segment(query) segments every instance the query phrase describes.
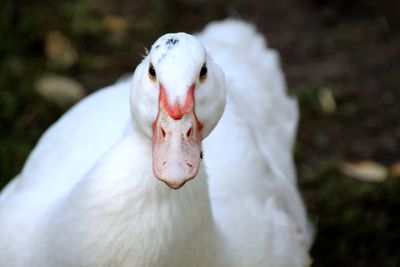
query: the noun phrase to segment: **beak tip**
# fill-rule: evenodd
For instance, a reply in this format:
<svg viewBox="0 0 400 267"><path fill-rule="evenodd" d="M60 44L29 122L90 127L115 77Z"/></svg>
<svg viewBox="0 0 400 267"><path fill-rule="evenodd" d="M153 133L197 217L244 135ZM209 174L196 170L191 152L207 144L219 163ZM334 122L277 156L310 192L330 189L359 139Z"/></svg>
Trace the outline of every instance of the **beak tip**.
<svg viewBox="0 0 400 267"><path fill-rule="evenodd" d="M165 183L168 187L175 190L179 189L185 185L188 181L193 179L196 176L197 172L190 175L177 177L171 176L166 176L156 175L156 173L154 173L156 178L161 181Z"/></svg>
<svg viewBox="0 0 400 267"><path fill-rule="evenodd" d="M184 183L179 184L175 184L171 183L173 184L169 183L166 183L168 187L174 190L177 190L181 188L184 184Z"/></svg>
<svg viewBox="0 0 400 267"><path fill-rule="evenodd" d="M175 180L163 179L159 179L162 181L171 189L177 190L181 188L188 180L184 179L185 180Z"/></svg>
<svg viewBox="0 0 400 267"><path fill-rule="evenodd" d="M197 174L199 170L199 165L193 166L188 166L174 162L160 166L153 166L153 172L155 177L159 180L165 183L170 188L175 190L180 188L188 181L194 178Z"/></svg>

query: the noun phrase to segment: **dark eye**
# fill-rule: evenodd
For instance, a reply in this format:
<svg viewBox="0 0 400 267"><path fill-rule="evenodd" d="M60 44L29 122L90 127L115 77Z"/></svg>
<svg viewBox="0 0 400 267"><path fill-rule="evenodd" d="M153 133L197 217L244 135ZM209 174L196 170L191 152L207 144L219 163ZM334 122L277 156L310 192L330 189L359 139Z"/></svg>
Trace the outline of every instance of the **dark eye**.
<svg viewBox="0 0 400 267"><path fill-rule="evenodd" d="M204 64L201 69L200 72L199 78L200 82L202 82L207 78L207 74L208 70L207 71L207 66Z"/></svg>
<svg viewBox="0 0 400 267"><path fill-rule="evenodd" d="M148 73L149 71L149 76L152 81L155 81L156 79L156 72L154 67L150 62Z"/></svg>

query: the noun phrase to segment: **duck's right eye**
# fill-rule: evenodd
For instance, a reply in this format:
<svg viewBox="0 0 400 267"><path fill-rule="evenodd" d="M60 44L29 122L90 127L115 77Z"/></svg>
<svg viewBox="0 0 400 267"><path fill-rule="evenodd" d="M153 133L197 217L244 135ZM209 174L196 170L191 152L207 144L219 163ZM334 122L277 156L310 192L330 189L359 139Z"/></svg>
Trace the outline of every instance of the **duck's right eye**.
<svg viewBox="0 0 400 267"><path fill-rule="evenodd" d="M156 81L156 72L154 67L151 63L149 66L148 74L149 72L149 77L152 81Z"/></svg>
<svg viewBox="0 0 400 267"><path fill-rule="evenodd" d="M199 78L200 82L204 82L206 80L207 76L207 72L208 72L206 64L204 62L204 64L201 69L200 71Z"/></svg>

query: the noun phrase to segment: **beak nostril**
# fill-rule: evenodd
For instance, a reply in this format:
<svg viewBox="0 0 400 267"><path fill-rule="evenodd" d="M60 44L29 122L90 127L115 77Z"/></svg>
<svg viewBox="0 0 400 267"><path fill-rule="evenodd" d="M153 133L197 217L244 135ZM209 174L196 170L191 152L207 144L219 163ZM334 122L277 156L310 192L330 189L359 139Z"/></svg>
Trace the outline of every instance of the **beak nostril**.
<svg viewBox="0 0 400 267"><path fill-rule="evenodd" d="M192 168L193 166L193 165L189 163L185 163L188 164L186 165Z"/></svg>
<svg viewBox="0 0 400 267"><path fill-rule="evenodd" d="M165 131L161 126L161 134L164 139L166 135Z"/></svg>
<svg viewBox="0 0 400 267"><path fill-rule="evenodd" d="M186 135L188 138L191 137L192 133L192 127L191 127L186 134Z"/></svg>

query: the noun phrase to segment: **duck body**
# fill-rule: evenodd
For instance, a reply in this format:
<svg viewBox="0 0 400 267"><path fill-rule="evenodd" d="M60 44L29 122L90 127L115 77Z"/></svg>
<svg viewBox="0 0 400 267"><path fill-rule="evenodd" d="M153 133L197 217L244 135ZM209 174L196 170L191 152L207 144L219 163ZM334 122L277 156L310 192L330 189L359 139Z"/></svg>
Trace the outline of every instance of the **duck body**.
<svg viewBox="0 0 400 267"><path fill-rule="evenodd" d="M5 249L1 251L0 266L213 266L215 250L211 249L219 240L211 241L216 235L212 219L209 198L199 196L208 194L206 180L197 180L178 191L172 191L153 177L151 169L151 147L132 131L126 134L122 131L118 139L88 170L76 170L77 175L84 173L81 178L57 184L57 167L55 166L53 175L49 177L48 183L36 184L34 190L28 180L24 182L24 171L5 192L9 194L0 207L2 219L0 223L1 227L0 243ZM84 160L90 153L85 146L82 151L70 156L77 156L77 160ZM59 121L72 119L74 115L73 111ZM53 137L52 131L57 129L57 123L48 133L48 140ZM37 150L31 154L31 159L35 159L35 153L40 156L43 151ZM55 144L49 143L48 149L53 150ZM11 214L13 218L3 219L7 214ZM109 140L110 136L104 134L104 141ZM62 192L62 186L69 189ZM77 137L70 133L69 138ZM93 144L86 143L88 148ZM127 157L134 160L123 160ZM49 157L54 157L50 152Z"/></svg>
<svg viewBox="0 0 400 267"><path fill-rule="evenodd" d="M276 266L310 266L308 251L311 241L311 234L301 200L297 191L291 153L298 115L295 102L286 96L284 83L275 52L266 48L264 40L251 26L242 22L229 20L209 25L198 37L204 44L208 52L225 73L227 86L225 110L216 127L203 142L204 159L195 178L178 190L172 190L154 177L152 166L152 142L135 119L135 98L131 88L142 83L134 77L147 70L146 60L139 65L132 81L124 81L101 90L81 101L47 130L29 157L22 171L0 194L0 266L142 266ZM233 37L238 34L247 35L248 43L237 43ZM199 112L199 119L206 122L205 115ZM212 66L208 62L210 84ZM206 132L214 127L205 125ZM254 64L261 66L254 72Z"/></svg>
<svg viewBox="0 0 400 267"><path fill-rule="evenodd" d="M212 201L214 215L224 234L234 246L232 255L237 266L309 266L311 262L308 253L313 238L312 228L308 222L302 201L297 188L292 152L298 118L298 110L296 101L287 96L285 80L281 70L277 53L273 49L268 49L265 39L256 32L250 25L234 21L228 21L224 23L211 23L199 36L214 59L224 70L227 84L227 105L224 113L216 128L205 142L206 164L210 180L210 194ZM237 166L232 169L225 166ZM225 36L223 32L231 32Z"/></svg>

